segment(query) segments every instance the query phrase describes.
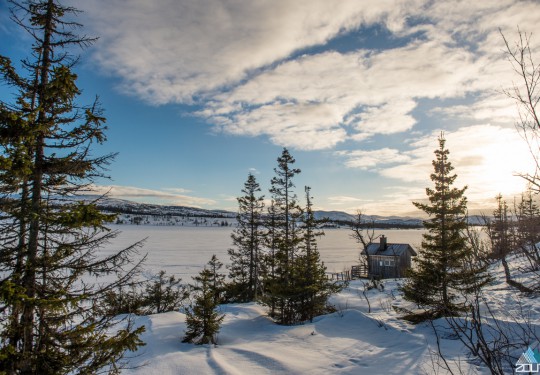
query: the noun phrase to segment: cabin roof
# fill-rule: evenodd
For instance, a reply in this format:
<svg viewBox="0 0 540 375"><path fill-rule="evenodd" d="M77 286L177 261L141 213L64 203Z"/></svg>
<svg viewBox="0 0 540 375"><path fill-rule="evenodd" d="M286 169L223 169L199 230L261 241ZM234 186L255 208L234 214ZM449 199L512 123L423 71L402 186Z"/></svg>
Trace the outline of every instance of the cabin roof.
<svg viewBox="0 0 540 375"><path fill-rule="evenodd" d="M370 243L367 247L367 252L369 255L392 256L400 256L408 252L409 252L411 256L416 256L417 254L413 247L408 244L394 244L390 243L386 244L384 251L381 248L381 244L377 243ZM362 254L365 254L365 250L362 250Z"/></svg>

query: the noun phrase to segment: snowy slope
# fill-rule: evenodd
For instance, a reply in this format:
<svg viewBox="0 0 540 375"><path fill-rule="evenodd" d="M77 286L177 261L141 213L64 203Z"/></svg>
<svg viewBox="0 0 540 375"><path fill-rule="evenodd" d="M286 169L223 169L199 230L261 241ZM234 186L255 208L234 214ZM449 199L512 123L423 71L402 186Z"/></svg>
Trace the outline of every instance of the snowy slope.
<svg viewBox="0 0 540 375"><path fill-rule="evenodd" d="M179 311L139 318L147 325L147 331L142 337L147 344L130 363L137 366L146 363L144 367L124 371L123 374L310 374L336 374L383 373L388 374L421 373L422 360L426 355L427 348L424 336L391 326L381 326L372 318L357 309L351 309L317 318L313 323L289 327L275 325L265 314L265 309L255 303L223 305L221 310L227 314L219 336L219 346L199 346L181 343L182 332L185 328L184 317Z"/></svg>
<svg viewBox="0 0 540 375"><path fill-rule="evenodd" d="M368 291L373 312L368 313L367 303L360 293L363 288L362 281L353 281L347 289L332 298L338 312L315 318L314 322L295 326L278 326L267 317L265 308L255 303L221 305L221 311L227 314L218 337L219 346L198 346L181 342L185 326L185 315L177 311L138 318L140 324L145 324L146 331L141 338L148 344L135 353L131 353L130 366L138 367L122 371L124 375L157 375L178 374L193 375L228 374L246 375L257 374L434 374L432 353L435 343L431 328L427 325L414 326L398 318L398 314L389 306L393 303L402 303L393 299L391 291L396 289L397 281L387 281L386 293L375 290ZM459 343L454 340L443 340L445 348L454 358L449 358L450 365L470 371L476 367L468 363L461 363L464 358Z"/></svg>
<svg viewBox="0 0 540 375"><path fill-rule="evenodd" d="M180 312L172 312L136 318L138 323L147 326L142 338L148 344L134 353L130 353L129 365L134 368L122 370L124 375L156 375L183 374L187 375L226 374L248 375L259 374L448 374L437 363L437 344L433 329L429 323L413 325L401 319L400 308L415 309L410 303L402 299L399 292L399 284L404 280L384 280L384 290L371 289L367 292L371 311L363 294L364 281L355 280L339 294L332 296L331 301L337 311L331 314L318 317L313 322L294 326L278 326L267 317L265 308L255 303L221 305L220 309L226 316L218 337L218 346L198 346L181 342L185 328L185 315ZM496 282L487 288L486 294L497 320L496 325L502 329L516 329L520 313L536 333L536 337L540 337L540 300L536 298L523 298L505 284L501 265L494 265L491 270ZM440 329L440 346L453 373L476 374L486 374L490 373L480 363L471 361L460 341L445 331L447 324L442 318L433 323ZM513 349L516 359L527 348L516 344ZM533 341L529 344L536 348L540 343Z"/></svg>

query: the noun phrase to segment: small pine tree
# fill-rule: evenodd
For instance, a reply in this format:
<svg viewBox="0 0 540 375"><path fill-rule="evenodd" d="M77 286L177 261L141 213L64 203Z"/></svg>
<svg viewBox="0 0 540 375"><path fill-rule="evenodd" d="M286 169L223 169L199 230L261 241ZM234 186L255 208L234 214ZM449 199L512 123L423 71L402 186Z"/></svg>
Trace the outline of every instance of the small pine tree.
<svg viewBox="0 0 540 375"><path fill-rule="evenodd" d="M499 194L496 198L497 204L497 208L494 210L492 220L488 220L487 227L488 233L491 243L491 256L495 259L506 259L506 257L513 249L515 245L515 235L513 232L513 224L509 215L508 205L503 199L502 195Z"/></svg>
<svg viewBox="0 0 540 375"><path fill-rule="evenodd" d="M487 280L484 273L485 269L472 267L470 250L467 244L464 232L467 226L466 216L467 206L467 201L464 195L466 188L458 189L452 186L457 176L451 173L454 168L448 159L449 151L445 147L445 140L442 134L439 138L439 148L435 152L436 158L433 162L434 172L430 177L434 184L434 189L427 188L426 193L430 203L417 203L413 204L431 217L423 223L428 232L424 234L416 269L415 267L408 272L409 281L402 288L405 299L415 302L420 306L428 308L431 316L447 316L452 315L464 308L463 301L458 300L459 292L467 292L472 288L480 288Z"/></svg>
<svg viewBox="0 0 540 375"><path fill-rule="evenodd" d="M112 316L123 314L134 314L139 315L145 313L145 307L146 299L138 287L140 283L135 283L129 286L121 286L112 290L108 291L104 294L104 301L106 308L106 314Z"/></svg>
<svg viewBox="0 0 540 375"><path fill-rule="evenodd" d="M509 212L507 204L503 199L501 195L496 196L497 204L497 208L494 210L492 220L487 220L486 227L491 246L491 256L497 260L500 260L505 274L505 279L508 285L512 286L525 293L531 293L533 290L512 278L510 267L508 263L507 257L511 252L517 248L516 243L516 235L519 234L519 225L516 231L514 223Z"/></svg>
<svg viewBox="0 0 540 375"><path fill-rule="evenodd" d="M220 329L220 325L224 318L224 314L221 314L216 310L219 304L219 290L215 288L220 288L219 281L220 277L217 272L219 269L219 263L214 255L209 263L209 268L205 267L197 276L193 278L196 284L192 285L192 289L195 294L194 301L186 310L186 319L187 329L183 341L187 343L194 343L198 345L205 344L217 344L216 336Z"/></svg>
<svg viewBox="0 0 540 375"><path fill-rule="evenodd" d="M516 241L521 251L526 257L530 263L532 271L538 271L540 268L540 250L537 245L540 241L540 209L533 196L533 192L529 190L522 195L520 201L515 209L517 221L516 229Z"/></svg>
<svg viewBox="0 0 540 375"><path fill-rule="evenodd" d="M155 276L152 280L146 283L144 297L144 304L146 308L146 313L160 313L177 310L181 305L183 300L186 299L188 294L186 288L181 283L182 279L176 279L174 275L167 277L165 271L161 270L159 274Z"/></svg>
<svg viewBox="0 0 540 375"><path fill-rule="evenodd" d="M226 288L225 281L226 274L221 273L221 268L223 267L223 263L219 261L215 253L211 258L206 267L209 272L209 279L214 295L214 303L217 305L223 302L223 294Z"/></svg>
<svg viewBox="0 0 540 375"><path fill-rule="evenodd" d="M227 250L231 260L229 268L229 276L232 281L228 287L229 293L231 298L236 301L242 302L253 301L259 297L260 283L261 244L263 235L262 226L262 211L264 207L263 196L255 195L262 190L256 180L255 176L250 173L242 191L245 194L237 199L239 207L237 217L238 226L233 232L231 236L235 248Z"/></svg>

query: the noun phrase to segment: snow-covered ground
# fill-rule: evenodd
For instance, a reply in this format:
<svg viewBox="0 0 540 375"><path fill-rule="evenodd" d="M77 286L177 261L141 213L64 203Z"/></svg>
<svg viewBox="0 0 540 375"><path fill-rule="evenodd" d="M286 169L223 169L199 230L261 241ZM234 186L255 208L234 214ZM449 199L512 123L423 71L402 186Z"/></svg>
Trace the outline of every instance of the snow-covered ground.
<svg viewBox="0 0 540 375"><path fill-rule="evenodd" d="M318 317L313 322L294 326L278 326L267 317L265 308L255 303L221 305L221 311L227 314L218 337L218 346L199 346L181 343L186 317L178 311L138 318L138 324L145 324L147 330L142 337L147 344L136 353L130 364L134 366L145 365L137 369L125 370L123 374L331 374L379 374L430 373L423 370L429 356L425 329L413 326L389 316L381 306L391 298L385 293L370 291L375 313L367 314L367 306L358 293L362 282L354 281L348 289L333 298L338 312Z"/></svg>
<svg viewBox="0 0 540 375"><path fill-rule="evenodd" d="M449 373L436 365L438 361L436 339L432 326L427 323L413 325L401 319L399 308L413 308L410 304L402 299L398 292L399 280L384 280L384 291L374 289L367 291L371 309L369 313L367 302L363 295L363 281L355 280L342 292L332 297L331 302L338 311L318 317L313 322L292 326L281 326L274 324L266 314L266 308L255 303L221 305L220 309L226 316L219 334L217 346L210 345L198 346L181 342L185 328L185 315L180 312L172 312L136 318L138 324L144 324L147 330L141 337L148 344L134 353L130 353L129 365L136 368L123 370L124 375L211 374L441 374ZM525 312L536 333L540 333L540 301L536 298L521 298L501 281L503 276L500 267L494 267L493 272L497 281L488 288L487 295L502 326L506 323L515 324L513 315ZM479 363L470 360L460 341L450 335L442 333L440 343L443 352L448 363L456 373L471 374L489 374ZM436 326L444 327L447 323L442 319L434 322ZM515 347L516 357L528 348ZM530 344L537 347L538 342Z"/></svg>
<svg viewBox="0 0 540 375"><path fill-rule="evenodd" d="M432 326L428 323L413 325L403 320L400 308L413 309L412 305L401 298L398 288L402 280L384 280L384 291L373 289L368 292L371 312L363 295L363 281L355 280L344 290L330 299L337 312L315 318L314 322L293 326L280 326L273 323L264 307L254 303L221 305L220 309L226 316L218 337L218 346L198 346L181 342L185 328L185 315L178 311L155 315L135 317L136 324L145 325L146 331L141 338L147 344L134 353L128 353L130 369L123 370L122 375L215 374L438 374L449 373L438 366L437 343ZM141 252L149 254L145 268L148 273L157 273L161 269L183 278L188 283L214 253L225 263L229 262L225 251L229 248L231 227L201 228L129 225L113 227L123 232L119 238L104 250L104 256L149 235L148 241ZM523 297L506 285L502 268L498 266L491 269L495 280L485 293L501 328L515 326L518 316L524 316L540 337L540 298ZM347 265L356 263L358 256L358 246L349 236L348 229L327 230L327 235L319 241L321 256L332 271L340 271ZM440 345L447 361L456 374L489 374L487 370L469 358L460 341L441 331ZM380 231L392 242L419 243L423 230ZM512 349L517 359L527 348L519 343ZM444 320L433 322L439 327L448 326ZM538 349L539 343L533 340L530 347Z"/></svg>

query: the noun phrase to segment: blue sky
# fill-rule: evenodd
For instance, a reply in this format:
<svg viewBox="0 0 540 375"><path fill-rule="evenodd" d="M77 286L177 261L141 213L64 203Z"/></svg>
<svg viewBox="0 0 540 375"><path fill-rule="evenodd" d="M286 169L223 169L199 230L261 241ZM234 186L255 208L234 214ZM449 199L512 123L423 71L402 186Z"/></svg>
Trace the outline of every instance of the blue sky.
<svg viewBox="0 0 540 375"><path fill-rule="evenodd" d="M289 147L303 173L295 180L300 196L304 185L311 186L317 208L355 212L358 208L369 214L421 215L410 202L424 199L438 134L444 130L460 185L468 185L469 209L490 211L498 192L510 198L526 187L516 172L533 172L532 156L514 126L517 116L515 104L500 92L519 81L505 55L499 27L511 42L516 39L518 25L525 32L536 32L540 23L539 1L434 1L412 0L380 1L275 0L271 1L228 0L173 0L75 1L65 2L85 11L79 17L86 34L99 36L100 40L84 52L76 70L83 93L82 101L89 102L98 94L104 107L108 128L108 142L94 152L120 152L110 169L111 181L98 181L97 191L109 190L114 197L153 203L174 204L235 210L237 197L249 172L253 172L266 192L282 147ZM0 7L0 54L19 60L28 50L29 40L8 21L4 2ZM539 57L540 36L532 35L533 52ZM0 96L10 95L6 87L0 87Z"/></svg>

